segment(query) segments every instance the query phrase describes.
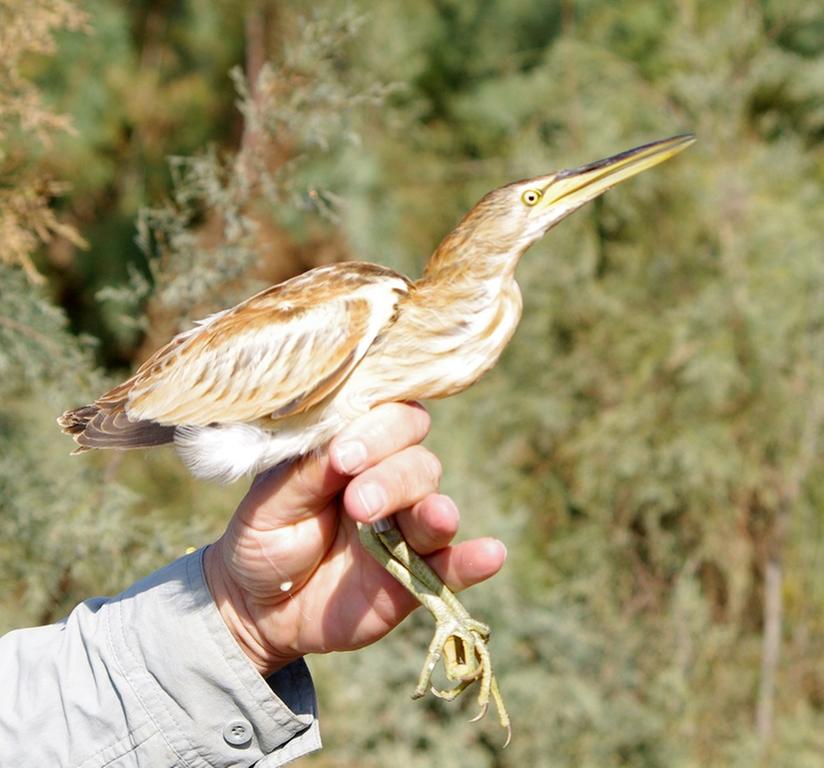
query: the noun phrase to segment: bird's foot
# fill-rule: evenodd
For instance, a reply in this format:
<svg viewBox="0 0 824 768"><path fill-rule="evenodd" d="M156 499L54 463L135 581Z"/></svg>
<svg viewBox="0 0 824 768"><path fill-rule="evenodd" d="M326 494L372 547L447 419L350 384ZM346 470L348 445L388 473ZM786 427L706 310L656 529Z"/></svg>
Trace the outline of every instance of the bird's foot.
<svg viewBox="0 0 824 768"><path fill-rule="evenodd" d="M429 690L434 695L447 701L453 701L475 682L479 683L478 697L479 713L469 722L477 722L486 715L491 699L495 705L501 726L508 732L504 746L508 745L511 738L511 723L493 672L488 643L490 631L486 625L467 616L457 616L444 604L437 613L430 608L436 620L436 629L412 698L420 698ZM448 681L456 683L452 688L440 689L431 684L432 676L439 662L443 664L444 674Z"/></svg>
<svg viewBox="0 0 824 768"><path fill-rule="evenodd" d="M438 663L442 661L446 677L450 681L468 685L472 682L483 677L484 669L489 666L489 653L486 643L489 636L489 628L473 619L457 618L446 605L436 606L433 614L436 620L436 629L428 650L427 656L413 698L421 698L430 687L435 695L448 700L454 699L457 695L451 693L454 688L444 692L431 686L431 678Z"/></svg>
<svg viewBox="0 0 824 768"><path fill-rule="evenodd" d="M410 548L397 528L383 526L381 531L375 531L371 526L358 526L362 545L435 617L436 627L413 697L420 698L429 690L435 695L448 701L454 700L475 682L479 683L478 703L481 710L472 722L480 720L487 712L491 699L495 705L501 725L507 732L505 747L511 739L511 724L493 671L488 644L490 630L488 626L472 618L457 598L444 584L440 578L416 552ZM442 690L431 685L432 676L439 662L443 663L444 673L448 681L456 683L453 687Z"/></svg>

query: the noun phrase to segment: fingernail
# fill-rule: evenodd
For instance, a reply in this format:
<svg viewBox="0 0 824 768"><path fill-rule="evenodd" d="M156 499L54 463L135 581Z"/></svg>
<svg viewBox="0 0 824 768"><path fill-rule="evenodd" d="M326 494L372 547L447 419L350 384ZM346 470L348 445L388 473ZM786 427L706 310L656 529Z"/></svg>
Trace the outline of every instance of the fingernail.
<svg viewBox="0 0 824 768"><path fill-rule="evenodd" d="M358 471L365 463L367 459L367 453L365 444L360 441L354 440L350 440L335 446L334 451L337 462L343 471L348 474L352 474Z"/></svg>
<svg viewBox="0 0 824 768"><path fill-rule="evenodd" d="M365 483L358 488L358 496L370 520L382 512L388 502L387 496L383 488L376 483Z"/></svg>
<svg viewBox="0 0 824 768"><path fill-rule="evenodd" d="M503 541L499 541L501 540L496 540L499 546L503 553L503 561L505 562L507 558L508 554L507 548Z"/></svg>
<svg viewBox="0 0 824 768"><path fill-rule="evenodd" d="M452 499L449 496L441 495L442 503L447 510L460 522L460 510Z"/></svg>

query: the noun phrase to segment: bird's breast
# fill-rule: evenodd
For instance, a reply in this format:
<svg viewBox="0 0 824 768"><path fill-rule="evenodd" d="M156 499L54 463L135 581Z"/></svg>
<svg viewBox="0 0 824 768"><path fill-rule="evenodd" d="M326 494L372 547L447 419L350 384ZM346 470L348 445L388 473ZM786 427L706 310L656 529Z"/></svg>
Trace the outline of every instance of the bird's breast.
<svg viewBox="0 0 824 768"><path fill-rule="evenodd" d="M475 300L409 303L403 306L396 322L389 327L363 360L346 386L349 393L368 402L368 407L383 401L440 399L458 393L469 387L494 366L515 331L521 315L522 301L517 285L513 281L505 288L487 292L478 291Z"/></svg>

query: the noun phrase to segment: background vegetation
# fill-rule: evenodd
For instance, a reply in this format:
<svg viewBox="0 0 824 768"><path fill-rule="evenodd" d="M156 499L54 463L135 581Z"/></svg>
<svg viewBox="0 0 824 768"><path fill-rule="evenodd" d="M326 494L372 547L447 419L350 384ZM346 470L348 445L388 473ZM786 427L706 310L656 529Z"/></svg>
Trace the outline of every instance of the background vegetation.
<svg viewBox="0 0 824 768"><path fill-rule="evenodd" d="M494 721L470 727L459 707L407 700L430 629L420 616L374 648L342 657L310 659L320 688L326 750L306 763L321 766L685 766L824 766L824 470L821 447L824 399L824 8L814 0L555 0L312 3L277 0L27 0L0 0L0 629L53 620L89 595L116 591L144 572L217 535L244 489L197 484L167 452L71 458L53 420L64 408L92 398L190 320L315 264L350 258L374 260L416 275L438 240L482 193L509 180L587 161L653 138L693 129L700 142L677 160L626 184L566 222L527 255L519 271L526 304L523 324L495 372L460 398L434 405L433 447L445 458L446 488L463 508L466 534L485 532L503 537L511 554L504 574L468 596L472 609L494 625L493 655L515 724L514 742L502 753Z"/></svg>

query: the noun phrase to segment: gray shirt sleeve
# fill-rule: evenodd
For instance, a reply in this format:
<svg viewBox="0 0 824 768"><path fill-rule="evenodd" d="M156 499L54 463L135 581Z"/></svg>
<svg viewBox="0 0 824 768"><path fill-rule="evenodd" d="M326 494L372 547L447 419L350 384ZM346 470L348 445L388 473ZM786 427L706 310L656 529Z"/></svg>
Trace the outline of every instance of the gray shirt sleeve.
<svg viewBox="0 0 824 768"><path fill-rule="evenodd" d="M201 549L154 573L113 598L96 598L82 603L63 621L54 625L14 631L0 638L0 767L29 768L179 768L275 767L320 748L315 693L304 661L295 662L264 681L237 644L219 614L204 579Z"/></svg>

